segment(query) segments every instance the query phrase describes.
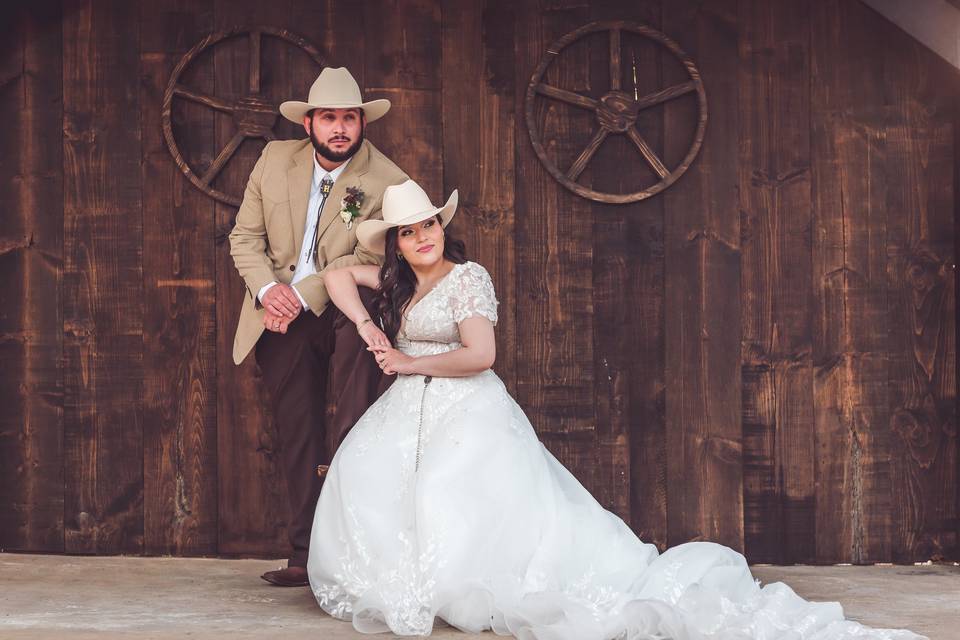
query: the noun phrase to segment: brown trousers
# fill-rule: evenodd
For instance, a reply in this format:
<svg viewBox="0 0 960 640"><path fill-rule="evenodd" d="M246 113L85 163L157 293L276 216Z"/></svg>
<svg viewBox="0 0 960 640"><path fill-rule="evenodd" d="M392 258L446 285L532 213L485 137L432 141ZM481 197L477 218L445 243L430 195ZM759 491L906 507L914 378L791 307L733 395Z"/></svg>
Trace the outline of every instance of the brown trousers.
<svg viewBox="0 0 960 640"><path fill-rule="evenodd" d="M280 442L280 457L286 480L291 519L288 525L288 535L292 551L287 565L306 567L314 512L323 482L317 471L317 465L329 465L335 451L350 429L393 380L393 376L384 376L352 321L330 303L319 317L310 311L302 313L290 324L286 334L265 331L256 345L255 357L272 400L272 410ZM373 298L373 290L361 286L360 296L369 312ZM329 421L326 413L329 374L329 390L336 407Z"/></svg>

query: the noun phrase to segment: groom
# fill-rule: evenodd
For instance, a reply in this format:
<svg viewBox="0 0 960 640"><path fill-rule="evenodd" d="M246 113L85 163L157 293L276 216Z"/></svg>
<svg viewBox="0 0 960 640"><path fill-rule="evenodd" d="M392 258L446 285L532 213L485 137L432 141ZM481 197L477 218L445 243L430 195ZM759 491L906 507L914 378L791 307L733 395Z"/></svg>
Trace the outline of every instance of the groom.
<svg viewBox="0 0 960 640"><path fill-rule="evenodd" d="M325 68L311 87L307 102L287 101L279 109L286 119L303 125L310 139L268 142L253 169L230 238L232 258L247 287L233 346L233 361L239 365L252 349L269 392L281 446L281 462L285 472L291 517L287 532L292 549L287 568L265 573L262 578L278 586L307 586L306 570L311 528L325 469L341 439L381 392L386 380L353 323L331 304L322 279L324 271L347 265L379 263L379 257L358 246L355 233L359 221L381 217L382 194L387 186L404 182L408 176L363 137L366 124L382 117L391 106L387 99L363 102L357 82L345 68ZM337 411L329 425L325 418L328 371ZM360 296L370 310L373 291L363 288Z"/></svg>

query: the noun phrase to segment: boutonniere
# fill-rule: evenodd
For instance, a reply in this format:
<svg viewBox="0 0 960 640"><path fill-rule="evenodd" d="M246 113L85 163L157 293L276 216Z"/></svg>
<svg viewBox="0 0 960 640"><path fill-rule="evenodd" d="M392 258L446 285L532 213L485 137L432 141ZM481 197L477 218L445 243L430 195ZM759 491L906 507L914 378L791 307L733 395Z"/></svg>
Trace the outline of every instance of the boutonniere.
<svg viewBox="0 0 960 640"><path fill-rule="evenodd" d="M353 220L360 215L360 207L363 201L364 195L362 191L359 187L348 187L345 197L341 201L340 216L348 230L352 228Z"/></svg>

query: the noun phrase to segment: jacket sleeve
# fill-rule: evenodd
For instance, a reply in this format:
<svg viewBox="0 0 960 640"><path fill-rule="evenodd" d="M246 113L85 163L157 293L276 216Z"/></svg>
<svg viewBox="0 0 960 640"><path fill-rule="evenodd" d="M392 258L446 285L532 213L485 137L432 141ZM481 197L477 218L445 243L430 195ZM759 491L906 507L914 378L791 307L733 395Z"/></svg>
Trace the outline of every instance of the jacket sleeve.
<svg viewBox="0 0 960 640"><path fill-rule="evenodd" d="M257 308L261 307L257 295L261 288L275 280L272 261L267 255L266 229L261 196L261 182L270 145L268 142L250 175L241 205L236 217L235 224L229 235L231 254L236 268L245 282L247 289Z"/></svg>

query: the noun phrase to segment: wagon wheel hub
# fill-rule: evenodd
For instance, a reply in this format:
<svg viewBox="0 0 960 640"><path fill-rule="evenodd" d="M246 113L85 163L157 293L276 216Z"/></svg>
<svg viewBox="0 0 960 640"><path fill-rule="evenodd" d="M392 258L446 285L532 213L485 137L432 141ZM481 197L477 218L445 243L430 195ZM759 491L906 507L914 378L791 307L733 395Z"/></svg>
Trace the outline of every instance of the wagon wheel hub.
<svg viewBox="0 0 960 640"><path fill-rule="evenodd" d="M624 133L633 125L636 120L640 108L639 104L626 93L617 91L611 91L603 96L600 100L596 110L596 114L599 124L610 133Z"/></svg>

